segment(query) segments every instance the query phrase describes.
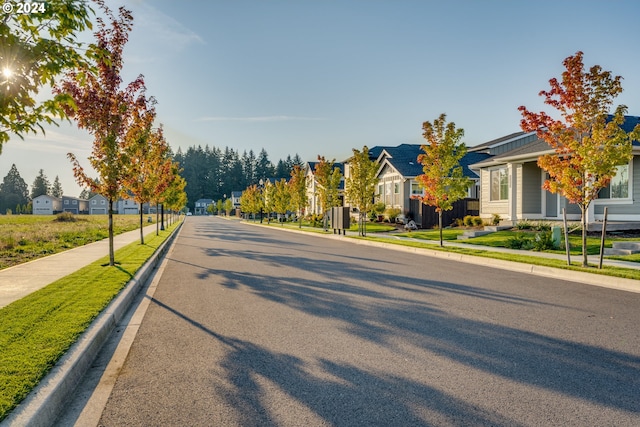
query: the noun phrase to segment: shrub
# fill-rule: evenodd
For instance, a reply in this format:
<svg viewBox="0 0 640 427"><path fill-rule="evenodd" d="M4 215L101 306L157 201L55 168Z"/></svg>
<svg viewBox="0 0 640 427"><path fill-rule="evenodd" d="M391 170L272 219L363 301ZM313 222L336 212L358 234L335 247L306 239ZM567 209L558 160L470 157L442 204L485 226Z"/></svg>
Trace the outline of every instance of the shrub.
<svg viewBox="0 0 640 427"><path fill-rule="evenodd" d="M390 208L385 211L386 215L389 221L389 222L394 223L397 217L401 214L401 210L398 208Z"/></svg>
<svg viewBox="0 0 640 427"><path fill-rule="evenodd" d="M553 240L553 236L551 230L546 230L540 232L536 234L535 239L533 239L533 249L536 251L542 251L550 249L555 249L556 246Z"/></svg>
<svg viewBox="0 0 640 427"><path fill-rule="evenodd" d="M59 222L75 222L78 220L77 219L74 214L73 214L69 212L64 212L59 214L58 214L54 220L54 221Z"/></svg>
<svg viewBox="0 0 640 427"><path fill-rule="evenodd" d="M478 216L476 216L472 218L473 224L475 226L482 226L484 223L482 218Z"/></svg>
<svg viewBox="0 0 640 427"><path fill-rule="evenodd" d="M551 224L543 221L539 221L533 228L534 230L539 231L550 231L551 229Z"/></svg>
<svg viewBox="0 0 640 427"><path fill-rule="evenodd" d="M464 220L461 218L456 218L454 221L455 226L460 227L464 226Z"/></svg>
<svg viewBox="0 0 640 427"><path fill-rule="evenodd" d="M495 213L491 215L493 216L492 217L491 221L492 225L498 225L502 219L500 215Z"/></svg>
<svg viewBox="0 0 640 427"><path fill-rule="evenodd" d="M533 226L528 220L524 219L525 220L518 221L516 224L516 229L521 230L527 230L533 228Z"/></svg>
<svg viewBox="0 0 640 427"><path fill-rule="evenodd" d="M468 215L463 218L463 223L465 226L472 227L473 225L473 217L470 215Z"/></svg>
<svg viewBox="0 0 640 427"><path fill-rule="evenodd" d="M531 239L522 233L516 233L513 237L509 238L505 243L505 247L512 249L531 249L533 246Z"/></svg>

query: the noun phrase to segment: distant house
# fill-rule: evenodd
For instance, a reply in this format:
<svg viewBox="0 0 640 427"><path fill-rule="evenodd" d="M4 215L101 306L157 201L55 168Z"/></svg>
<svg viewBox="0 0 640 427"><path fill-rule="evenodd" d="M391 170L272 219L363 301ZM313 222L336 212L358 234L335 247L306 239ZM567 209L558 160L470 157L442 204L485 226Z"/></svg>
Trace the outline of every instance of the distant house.
<svg viewBox="0 0 640 427"><path fill-rule="evenodd" d="M116 203L116 209L117 213L122 215L131 214L140 214L140 204L131 199L119 199Z"/></svg>
<svg viewBox="0 0 640 427"><path fill-rule="evenodd" d="M197 215L206 215L208 212L208 207L212 205L213 204L213 200L211 199L207 199L203 198L196 201L195 204L194 214Z"/></svg>
<svg viewBox="0 0 640 427"><path fill-rule="evenodd" d="M240 208L240 199L242 195L242 192L240 191L234 191L231 193L231 197L234 209Z"/></svg>
<svg viewBox="0 0 640 427"><path fill-rule="evenodd" d="M69 212L75 214L87 214L89 211L89 205L87 200L75 197L65 196L63 194L62 201L62 212Z"/></svg>
<svg viewBox="0 0 640 427"><path fill-rule="evenodd" d="M307 198L308 196L307 212L311 214L322 214L322 208L319 196L319 189L320 185L317 181L315 175L315 169L317 162L307 162L306 167ZM338 206L344 206L344 198L345 180L344 176L345 172L345 167L344 163L334 162L334 168L337 167L340 171L342 175L338 190L339 196L339 201Z"/></svg>
<svg viewBox="0 0 640 427"><path fill-rule="evenodd" d="M88 200L89 208L89 214L94 215L104 215L108 214L108 202L107 198L101 195L97 194Z"/></svg>
<svg viewBox="0 0 640 427"><path fill-rule="evenodd" d="M479 173L481 181L480 216L488 218L497 213L505 220L514 222L524 219L536 219L557 220L562 219L562 210L565 209L568 219L575 220L580 219L581 213L578 206L570 203L563 197L545 190L541 187L548 176L536 163L541 155L555 152L544 140L539 139L535 133L518 132L477 146L489 153L491 157L470 166ZM603 220L604 205L608 207L608 219L612 221L640 221L640 141L633 141L633 158L628 164L620 165L616 174L609 186L601 190L597 199L592 202L587 213L587 224ZM623 130L629 131L640 122L640 117L626 116Z"/></svg>
<svg viewBox="0 0 640 427"><path fill-rule="evenodd" d="M57 213L62 212L62 199L48 195L41 195L34 198L32 202L32 214L37 215L52 215Z"/></svg>

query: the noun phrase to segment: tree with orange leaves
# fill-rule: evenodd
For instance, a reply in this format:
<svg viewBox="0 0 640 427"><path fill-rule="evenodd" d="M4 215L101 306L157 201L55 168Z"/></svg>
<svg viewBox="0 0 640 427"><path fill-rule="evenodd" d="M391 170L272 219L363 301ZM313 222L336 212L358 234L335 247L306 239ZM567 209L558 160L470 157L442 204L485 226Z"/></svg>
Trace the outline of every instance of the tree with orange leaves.
<svg viewBox="0 0 640 427"><path fill-rule="evenodd" d="M140 205L140 242L144 245L143 222L143 205L157 198L168 187L172 177L172 161L169 154L169 147L163 135L162 127L153 128L155 117L155 99L140 96L132 112L132 121L125 135L124 150L126 159L123 183L125 191Z"/></svg>
<svg viewBox="0 0 640 427"><path fill-rule="evenodd" d="M453 209L453 203L465 197L471 184L471 180L463 175L463 170L459 163L467 151L466 146L461 140L464 135L464 130L456 127L454 122L447 123L444 113L432 122L427 121L423 123L423 136L427 142L420 147L425 152L419 155L417 159L423 166L423 174L417 176L416 180L424 188L424 195L415 197L425 204L434 207L439 216L440 246L443 246L443 235L442 212Z"/></svg>
<svg viewBox="0 0 640 427"><path fill-rule="evenodd" d="M88 57L95 63L94 67L85 66L76 71L67 73L61 84L54 90L60 94L66 94L73 102L65 106L66 115L76 120L78 127L89 131L94 137L92 152L89 161L92 167L98 173L99 181L90 177L72 152L67 154L73 165L74 174L78 184L104 196L108 200L109 212L108 226L109 242L109 266L115 265L113 241L113 219L112 204L123 194L123 184L127 170L125 166L127 159L124 148L126 133L132 121L132 114L137 99L144 95L144 81L142 75L122 89L121 71L123 64L122 52L132 26L133 17L129 11L121 7L117 19L109 8L99 3L109 21L109 26L98 17L98 29L95 33L96 43L91 45L87 52Z"/></svg>
<svg viewBox="0 0 640 427"><path fill-rule="evenodd" d="M615 97L622 92L621 77L615 76L596 65L585 71L583 53L579 51L573 56L566 58L563 63L566 69L562 74L561 82L553 77L549 82L552 89L538 93L545 98L545 103L555 109L559 115L557 119L544 112L535 113L522 106L518 109L522 113L521 128L527 132L534 132L554 149L556 153L540 156L537 164L548 173L551 178L544 182L543 188L553 193L559 193L571 203L579 205L581 211L583 267L588 266L586 246L587 228L587 209L602 188L607 186L616 172L618 166L627 164L632 159L632 139L640 137L640 125L629 134L620 127L625 121L626 105L617 106L613 115L609 114Z"/></svg>

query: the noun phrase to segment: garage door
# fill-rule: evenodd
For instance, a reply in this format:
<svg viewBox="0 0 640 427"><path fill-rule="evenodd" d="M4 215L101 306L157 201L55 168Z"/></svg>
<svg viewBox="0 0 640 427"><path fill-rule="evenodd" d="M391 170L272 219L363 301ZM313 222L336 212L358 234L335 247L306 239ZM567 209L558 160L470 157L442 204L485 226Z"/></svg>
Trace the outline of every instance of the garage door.
<svg viewBox="0 0 640 427"><path fill-rule="evenodd" d="M91 213L92 214L100 215L104 215L107 214L106 208L92 208Z"/></svg>

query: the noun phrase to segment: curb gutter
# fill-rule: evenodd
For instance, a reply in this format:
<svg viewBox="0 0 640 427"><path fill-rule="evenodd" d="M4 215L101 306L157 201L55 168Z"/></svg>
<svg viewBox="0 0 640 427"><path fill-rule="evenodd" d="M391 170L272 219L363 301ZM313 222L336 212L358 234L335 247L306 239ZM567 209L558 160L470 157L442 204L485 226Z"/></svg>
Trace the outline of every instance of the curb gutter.
<svg viewBox="0 0 640 427"><path fill-rule="evenodd" d="M126 313L136 296L150 279L181 229L183 221L138 271L126 286L97 318L93 321L89 327L23 401L1 422L0 426L13 426L50 427L62 413L62 409L90 367L105 342Z"/></svg>

